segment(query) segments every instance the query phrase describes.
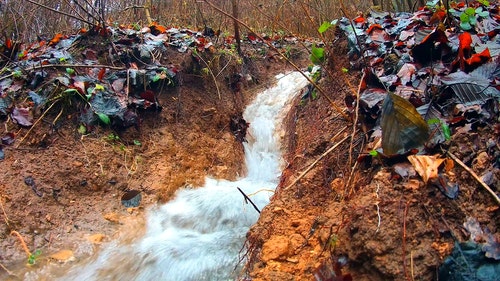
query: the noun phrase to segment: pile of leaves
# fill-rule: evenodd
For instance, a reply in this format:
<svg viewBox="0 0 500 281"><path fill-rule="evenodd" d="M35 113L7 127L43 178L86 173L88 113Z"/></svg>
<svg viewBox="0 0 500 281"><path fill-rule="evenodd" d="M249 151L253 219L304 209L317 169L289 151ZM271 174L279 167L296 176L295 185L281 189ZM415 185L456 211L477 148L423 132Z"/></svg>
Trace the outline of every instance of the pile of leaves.
<svg viewBox="0 0 500 281"><path fill-rule="evenodd" d="M427 5L414 13L390 13L374 11L351 20L344 18L326 25L336 25L348 39L352 68L362 66L364 72L357 96L346 96L346 105L352 115L359 114L363 129L369 138L368 150L357 159L368 166L376 162L392 166L395 177L407 178L418 174L426 184L433 184L450 199L459 197L459 187L453 178L452 168L457 159L449 150L460 135L466 135L479 130L488 131L490 136L486 144L479 144L489 166L479 180L489 191L498 203L500 164L500 34L499 4L486 1L469 1L468 4L451 2L449 7L442 6L440 1L429 1ZM488 258L499 260L500 244L493 234L485 232L483 242L473 240ZM480 226L466 228L472 236L478 237ZM473 159L467 159L463 165L470 165ZM412 165L399 165L403 161Z"/></svg>
<svg viewBox="0 0 500 281"><path fill-rule="evenodd" d="M468 131L487 126L492 127L498 137L499 129L498 125L499 111L498 101L500 97L500 62L499 58L500 34L500 20L498 4L491 4L484 1L475 1L467 6L463 4L455 4L445 12L445 8L433 3L414 13L400 13L396 14L373 12L364 17L360 16L351 21L345 18L338 21L338 26L348 38L350 46L350 55L353 65L366 65L360 87L359 105L365 131L372 136L372 155L400 155L410 152L414 149L431 153L451 139L452 134L457 131ZM468 30L464 32L463 15L469 13L471 8L475 9L476 19ZM346 97L346 105L353 113L357 105L355 97Z"/></svg>
<svg viewBox="0 0 500 281"><path fill-rule="evenodd" d="M172 87L176 85L176 75L179 70L173 65L168 65L167 48L183 53L193 48L198 53L214 47L209 38L201 33L187 29L169 28L154 23L150 26L143 28L135 26L100 27L96 26L89 30L81 30L78 34L69 36L57 34L50 40L43 40L30 44L14 41L8 38L0 42L0 119L9 119L22 127L32 127L43 117L52 110L61 108L58 115L53 121L54 125L63 112L70 115L69 110L78 112L79 132L83 134L90 132L95 125L102 124L125 128L139 125L138 109L160 108L156 98L164 87ZM7 145L12 143L13 136L2 137L2 144Z"/></svg>

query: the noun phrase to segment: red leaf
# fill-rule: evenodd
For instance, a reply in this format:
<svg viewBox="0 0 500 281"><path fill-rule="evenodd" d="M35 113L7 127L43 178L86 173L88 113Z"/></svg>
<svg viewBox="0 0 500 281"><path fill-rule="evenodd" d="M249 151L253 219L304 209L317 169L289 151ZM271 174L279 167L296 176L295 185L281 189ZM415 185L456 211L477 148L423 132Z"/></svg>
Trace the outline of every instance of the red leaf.
<svg viewBox="0 0 500 281"><path fill-rule="evenodd" d="M359 16L355 18L354 21L356 24L361 24L365 23L365 19L361 16Z"/></svg>
<svg viewBox="0 0 500 281"><path fill-rule="evenodd" d="M470 71L491 60L491 56L488 48L485 49L485 50L478 54L473 54L470 58L465 60L465 64L468 69L466 70Z"/></svg>
<svg viewBox="0 0 500 281"><path fill-rule="evenodd" d="M153 103L155 102L155 93L151 90L147 90L143 92L140 95L140 97L144 99Z"/></svg>
<svg viewBox="0 0 500 281"><path fill-rule="evenodd" d="M166 33L167 30L166 27L163 26L158 24L157 22L153 22L150 27L151 31L152 34L157 35L162 33Z"/></svg>
<svg viewBox="0 0 500 281"><path fill-rule="evenodd" d="M58 33L50 40L49 45L49 46L53 46L60 42L60 41L63 37L64 36L60 33Z"/></svg>
<svg viewBox="0 0 500 281"><path fill-rule="evenodd" d="M472 38L469 32L464 32L458 36L459 40L459 51L462 50L471 50Z"/></svg>
<svg viewBox="0 0 500 281"><path fill-rule="evenodd" d="M371 34L374 29L378 29L383 30L382 26L379 24L373 24L367 29L366 33L367 31L367 34Z"/></svg>
<svg viewBox="0 0 500 281"><path fill-rule="evenodd" d="M99 71L98 76L98 80L102 81L103 78L106 72L106 68L103 68Z"/></svg>
<svg viewBox="0 0 500 281"><path fill-rule="evenodd" d="M12 40L8 38L7 40L6 38L5 45L7 48L7 49L11 50L13 46Z"/></svg>

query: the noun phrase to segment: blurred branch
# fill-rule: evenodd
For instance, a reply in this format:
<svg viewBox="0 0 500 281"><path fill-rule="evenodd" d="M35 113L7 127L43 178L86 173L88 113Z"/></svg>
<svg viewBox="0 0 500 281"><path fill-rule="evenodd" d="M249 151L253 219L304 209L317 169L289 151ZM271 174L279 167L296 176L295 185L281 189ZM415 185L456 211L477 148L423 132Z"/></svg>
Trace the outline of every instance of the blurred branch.
<svg viewBox="0 0 500 281"><path fill-rule="evenodd" d="M69 17L80 21L86 23L90 25L95 25L89 21L86 20L70 14L62 11L59 11L55 9L42 4L32 0L25 0L28 2L33 4L51 11Z"/></svg>

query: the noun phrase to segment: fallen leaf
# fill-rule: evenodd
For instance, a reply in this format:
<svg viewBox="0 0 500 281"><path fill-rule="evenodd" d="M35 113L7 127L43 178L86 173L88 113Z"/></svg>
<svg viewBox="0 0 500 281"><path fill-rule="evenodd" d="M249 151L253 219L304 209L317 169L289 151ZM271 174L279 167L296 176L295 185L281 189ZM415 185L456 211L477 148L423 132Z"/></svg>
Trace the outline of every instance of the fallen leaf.
<svg viewBox="0 0 500 281"><path fill-rule="evenodd" d="M418 155L411 155L407 157L410 162L414 167L418 174L422 177L423 180L426 185L429 179L433 179L438 177L438 170L439 166L446 160L442 158L438 158L438 156Z"/></svg>
<svg viewBox="0 0 500 281"><path fill-rule="evenodd" d="M11 115L12 119L19 125L28 127L32 125L33 123L33 119L31 111L29 108L21 108L15 107L12 112Z"/></svg>
<svg viewBox="0 0 500 281"><path fill-rule="evenodd" d="M403 153L421 146L429 139L429 126L411 103L407 100L397 95L390 93L388 93L382 106L380 126L381 125L382 131L382 145L384 153L388 155Z"/></svg>

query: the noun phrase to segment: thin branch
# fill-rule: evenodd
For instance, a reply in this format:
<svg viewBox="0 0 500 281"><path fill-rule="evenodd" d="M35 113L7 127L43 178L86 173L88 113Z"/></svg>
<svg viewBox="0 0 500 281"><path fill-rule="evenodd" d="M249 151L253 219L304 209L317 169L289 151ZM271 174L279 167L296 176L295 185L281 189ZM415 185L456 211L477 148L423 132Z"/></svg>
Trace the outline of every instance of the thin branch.
<svg viewBox="0 0 500 281"><path fill-rule="evenodd" d="M20 234L20 233L14 230L12 232L11 230L11 235L16 235L20 241L22 247L26 254L27 254L28 258L32 255L27 246L23 238Z"/></svg>
<svg viewBox="0 0 500 281"><path fill-rule="evenodd" d="M125 70L128 68L124 67L120 67L104 65L92 65L74 64L49 64L45 65L41 65L35 66L25 69L25 71L31 71L44 68L48 68L55 67L53 68L62 67L71 67L96 68L107 68L115 70ZM3 76L0 80L4 79L4 77Z"/></svg>
<svg viewBox="0 0 500 281"><path fill-rule="evenodd" d="M348 135L341 140L333 146L330 148L319 157L308 167L290 184L283 189L286 190L290 188L294 185L310 171L317 163L334 150L341 144L352 136ZM347 127L345 127L336 135L338 135L344 131Z"/></svg>
<svg viewBox="0 0 500 281"><path fill-rule="evenodd" d="M2 210L4 216L4 220L8 228L9 227L10 229L9 219L5 211L2 201L3 201L3 197L0 196L0 206Z"/></svg>
<svg viewBox="0 0 500 281"><path fill-rule="evenodd" d="M463 168L472 175L475 180L492 195L496 202L500 205L500 199L496 193L470 168L458 158L453 154L448 151L447 154L449 156Z"/></svg>
<svg viewBox="0 0 500 281"><path fill-rule="evenodd" d="M35 127L45 116L49 111L58 101L59 100L55 100L44 112L32 125L25 135L24 136L18 143L16 146L16 148L20 148L19 147L24 141Z"/></svg>
<svg viewBox="0 0 500 281"><path fill-rule="evenodd" d="M258 208L248 196L238 187L237 188L244 197L245 199L246 200L251 203L251 204L254 208L259 214L261 213L259 209Z"/></svg>
<svg viewBox="0 0 500 281"><path fill-rule="evenodd" d="M57 10L32 0L25 0L33 4L49 10L59 14L61 14L69 17L83 22L88 24L92 26L94 24L84 19L79 18L75 16L65 12Z"/></svg>
<svg viewBox="0 0 500 281"><path fill-rule="evenodd" d="M203 59L201 55L197 54L196 54L199 59L205 64L208 70L208 71L212 77L212 78L214 81L214 82L218 96L219 100L221 99L221 96L219 88L216 77L215 76L212 70L207 62Z"/></svg>

